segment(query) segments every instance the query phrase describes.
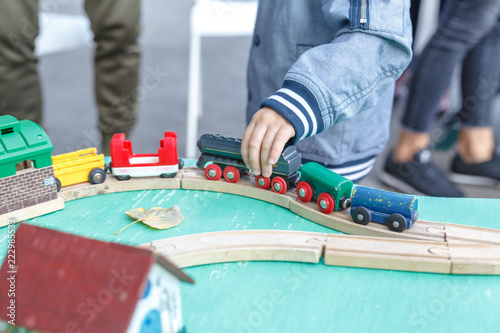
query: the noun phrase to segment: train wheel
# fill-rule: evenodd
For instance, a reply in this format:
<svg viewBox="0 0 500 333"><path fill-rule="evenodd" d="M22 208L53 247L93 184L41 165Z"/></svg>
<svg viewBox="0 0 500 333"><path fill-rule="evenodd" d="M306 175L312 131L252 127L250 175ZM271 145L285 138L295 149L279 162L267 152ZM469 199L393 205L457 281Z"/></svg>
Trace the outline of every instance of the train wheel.
<svg viewBox="0 0 500 333"><path fill-rule="evenodd" d="M160 174L160 177L163 178L175 178L177 174L178 173L174 173L166 174L168 173L164 173Z"/></svg>
<svg viewBox="0 0 500 333"><path fill-rule="evenodd" d="M344 197L339 201L340 209L344 210L349 208L351 205L351 200L350 198L346 198Z"/></svg>
<svg viewBox="0 0 500 333"><path fill-rule="evenodd" d="M364 207L357 207L351 211L351 216L354 222L358 224L365 225L369 223L371 219L371 215L369 211Z"/></svg>
<svg viewBox="0 0 500 333"><path fill-rule="evenodd" d="M281 177L277 176L272 179L271 184L272 191L279 194L284 194L288 190L288 186L285 180Z"/></svg>
<svg viewBox="0 0 500 333"><path fill-rule="evenodd" d="M331 195L327 193L322 193L318 196L317 203L318 207L320 211L326 214L329 214L334 211L335 207L335 201Z"/></svg>
<svg viewBox="0 0 500 333"><path fill-rule="evenodd" d="M57 178L55 178L55 181L57 192L59 192L62 186L60 180Z"/></svg>
<svg viewBox="0 0 500 333"><path fill-rule="evenodd" d="M221 178L222 172L220 166L216 164L209 164L205 169L205 173L206 177L210 180L218 180Z"/></svg>
<svg viewBox="0 0 500 333"><path fill-rule="evenodd" d="M309 202L312 198L313 196L313 192L311 187L307 182L303 181L297 185L296 190L297 195L298 199L302 201L303 202Z"/></svg>
<svg viewBox="0 0 500 333"><path fill-rule="evenodd" d="M266 190L270 187L271 183L270 179L262 176L257 176L255 179L256 184L259 188L263 189L267 189Z"/></svg>
<svg viewBox="0 0 500 333"><path fill-rule="evenodd" d="M387 218L386 222L388 226L391 231L400 232L404 231L407 227L407 223L405 219L401 214L395 213L393 214L392 214Z"/></svg>
<svg viewBox="0 0 500 333"><path fill-rule="evenodd" d="M132 177L128 175L124 175L126 176L115 176L117 179L121 181L128 180Z"/></svg>
<svg viewBox="0 0 500 333"><path fill-rule="evenodd" d="M104 182L106 178L106 174L105 170L99 168L95 168L91 170L88 177L90 183L95 184L99 184Z"/></svg>
<svg viewBox="0 0 500 333"><path fill-rule="evenodd" d="M240 178L240 174L239 170L235 167L231 166L227 166L226 168L225 166L223 173L224 179L228 182L232 183L236 183L238 182Z"/></svg>

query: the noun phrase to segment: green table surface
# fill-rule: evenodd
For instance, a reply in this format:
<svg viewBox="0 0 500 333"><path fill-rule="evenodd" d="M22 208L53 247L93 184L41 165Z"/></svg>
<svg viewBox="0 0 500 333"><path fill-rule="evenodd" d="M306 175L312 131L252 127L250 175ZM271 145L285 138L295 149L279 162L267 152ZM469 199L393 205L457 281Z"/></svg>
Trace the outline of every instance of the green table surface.
<svg viewBox="0 0 500 333"><path fill-rule="evenodd" d="M326 266L322 263L308 264L284 262L236 262L200 266L184 269L197 283L193 285L181 284L183 316L188 332L454 332L500 332L500 276L448 275ZM69 201L63 210L27 221L32 224L101 240L131 245L136 245L163 238L215 231L261 229L273 229L333 233L337 232L300 217L283 208L253 199L220 193L180 189L176 190L152 190L117 193ZM493 228L499 227L500 199L455 199L420 197L419 214L421 219ZM174 205L180 206L185 219L179 226L166 230L155 230L138 223L131 226L118 235L113 234L132 221L124 212L133 208L170 207ZM7 227L0 229L0 261L6 253Z"/></svg>

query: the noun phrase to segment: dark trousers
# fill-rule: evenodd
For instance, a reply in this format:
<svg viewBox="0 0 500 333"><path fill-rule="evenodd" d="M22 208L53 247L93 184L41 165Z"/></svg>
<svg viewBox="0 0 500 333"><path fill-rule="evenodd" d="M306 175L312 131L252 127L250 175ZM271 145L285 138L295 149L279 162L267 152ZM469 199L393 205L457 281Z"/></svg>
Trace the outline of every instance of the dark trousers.
<svg viewBox="0 0 500 333"><path fill-rule="evenodd" d="M463 101L460 115L463 126L490 126L490 111L493 99L498 88L500 69L500 0L448 0L446 4L441 21L435 33L421 54L416 64L410 86L408 101L402 123L405 128L417 132L427 132L434 120L437 106L443 94L448 87L451 77L456 66L461 66L462 70L461 76Z"/></svg>
<svg viewBox="0 0 500 333"><path fill-rule="evenodd" d="M85 9L90 20L96 46L95 55L95 92L99 115L99 128L105 137L117 132L128 133L133 127L137 113L137 102L136 93L140 55L139 48L136 41L139 34L139 26L140 0L85 0ZM38 123L42 122L42 105L40 85L37 69L37 59L34 53L34 41L38 34L38 0L0 0L0 102L2 114L10 114L19 119L29 119Z"/></svg>

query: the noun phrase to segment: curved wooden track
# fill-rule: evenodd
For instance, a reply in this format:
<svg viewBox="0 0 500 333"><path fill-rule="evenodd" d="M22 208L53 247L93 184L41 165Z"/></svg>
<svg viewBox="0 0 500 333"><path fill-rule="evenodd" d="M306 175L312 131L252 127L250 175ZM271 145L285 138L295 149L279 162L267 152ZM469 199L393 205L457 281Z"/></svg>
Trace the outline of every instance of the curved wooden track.
<svg viewBox="0 0 500 333"><path fill-rule="evenodd" d="M283 207L300 216L329 228L348 234L390 238L415 239L437 241L445 243L472 243L500 245L500 230L429 221L418 220L412 228L399 233L390 231L386 226L376 223L371 223L365 226L354 223L351 219L348 212L334 212L328 215L321 213L313 202L305 204L296 198L295 194L291 190L282 196L269 190L264 190L257 188L248 176L242 176L240 181L235 184L229 183L224 180L214 181L207 180L202 169L195 168L185 168L174 179L166 179L157 177L145 178L133 178L127 181L119 181L110 175L103 184L92 185L87 183L64 187L58 195L66 201L109 193L140 190L161 189L179 189L212 191L238 195L248 197L267 202Z"/></svg>
<svg viewBox="0 0 500 333"><path fill-rule="evenodd" d="M372 237L279 230L245 230L204 233L163 239L140 245L166 256L181 268L215 263L239 261L290 261L310 263L319 263L321 257L324 257L324 264L329 265L410 271L449 274L479 274L500 275L500 246L477 244L466 244L444 245L438 241L388 239Z"/></svg>
<svg viewBox="0 0 500 333"><path fill-rule="evenodd" d="M206 179L203 170L196 168L185 168L173 180L156 177L148 178L134 178L127 181L119 181L111 175L102 185L80 184L63 188L58 196L66 201L104 194L128 191L158 189L179 189L213 191L244 196L271 203L283 207L300 216L327 227L344 233L358 236L318 234L314 236L308 235L294 236L288 231L275 231L269 237L269 232L261 233L256 236L259 242L264 242L258 247L250 247L256 254L248 254L248 250L241 247L237 248L229 246L226 250L215 250L212 261L202 256L203 242L201 238L208 241L213 236L201 235L185 236L165 241L168 242L179 241L173 244L189 244L200 252L188 252L176 251L180 266L184 267L214 262L241 260L278 260L316 262L324 252L325 264L392 269L415 270L427 272L461 274L499 274L500 246L500 230L428 221L418 220L412 228L401 233L392 232L385 226L374 222L365 226L354 223L346 211L325 215L318 210L315 203L302 203L291 190L283 195L257 188L248 176L242 176L240 181L235 184L229 183L224 180L212 181ZM325 240L315 243L304 243L304 238ZM247 237L243 232L233 232L230 237ZM221 255L224 251L230 251L230 256ZM377 249L366 248L365 243ZM318 255L318 246L322 248ZM199 242L200 247L193 246Z"/></svg>
<svg viewBox="0 0 500 333"><path fill-rule="evenodd" d="M246 230L244 231L231 231L203 233L163 239L140 245L142 247L153 249L157 252L165 255L181 268L214 263L238 261L284 261L318 263L323 254L323 248L327 238L327 234L311 232L301 232L285 230Z"/></svg>

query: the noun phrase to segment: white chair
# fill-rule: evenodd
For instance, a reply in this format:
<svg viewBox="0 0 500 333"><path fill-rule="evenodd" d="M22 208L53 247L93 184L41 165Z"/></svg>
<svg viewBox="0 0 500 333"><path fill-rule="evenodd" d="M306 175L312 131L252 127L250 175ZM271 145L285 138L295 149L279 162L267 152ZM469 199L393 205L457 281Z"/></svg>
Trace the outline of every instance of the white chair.
<svg viewBox="0 0 500 333"><path fill-rule="evenodd" d="M251 36L253 32L257 10L257 0L237 1L199 0L194 3L191 10L190 23L190 52L189 75L188 97L187 128L186 152L185 157L194 158L196 154L196 143L198 135L198 121L202 114L202 89L201 54L201 37L210 37Z"/></svg>

